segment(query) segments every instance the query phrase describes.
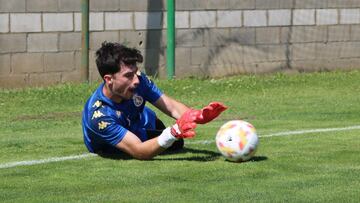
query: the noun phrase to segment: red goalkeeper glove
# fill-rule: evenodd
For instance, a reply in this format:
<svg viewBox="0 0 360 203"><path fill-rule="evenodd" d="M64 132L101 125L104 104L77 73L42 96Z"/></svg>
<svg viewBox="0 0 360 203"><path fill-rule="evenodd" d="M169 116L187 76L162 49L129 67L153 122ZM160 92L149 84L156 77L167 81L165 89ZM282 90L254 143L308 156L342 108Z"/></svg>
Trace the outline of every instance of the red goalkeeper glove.
<svg viewBox="0 0 360 203"><path fill-rule="evenodd" d="M199 124L203 124L207 123L211 121L217 117L224 111L228 108L220 102L212 102L207 106L197 111L200 111L200 113L197 117L195 121L195 122Z"/></svg>
<svg viewBox="0 0 360 203"><path fill-rule="evenodd" d="M171 133L174 137L179 138L190 138L194 137L196 133L195 132L196 124L195 120L199 117L201 112L197 110L189 109L191 110L186 111L176 122L176 124L172 126L171 131Z"/></svg>

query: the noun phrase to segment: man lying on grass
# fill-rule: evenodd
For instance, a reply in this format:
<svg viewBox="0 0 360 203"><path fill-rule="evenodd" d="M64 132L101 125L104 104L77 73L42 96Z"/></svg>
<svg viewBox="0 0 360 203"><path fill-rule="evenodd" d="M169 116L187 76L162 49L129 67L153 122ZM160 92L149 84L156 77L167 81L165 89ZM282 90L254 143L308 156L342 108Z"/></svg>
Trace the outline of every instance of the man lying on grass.
<svg viewBox="0 0 360 203"><path fill-rule="evenodd" d="M167 149L172 150L182 149L184 143L183 138L191 138L195 136L195 132L196 124L204 124L209 122L218 116L218 115L227 108L222 104L217 102L212 102L207 106L200 110L192 109L168 96L161 92L157 86L138 70L137 64L142 63L143 58L139 50L126 47L118 43L112 43L104 42L101 47L96 53L96 64L99 72L104 81L91 96L85 104L82 117L82 125L85 145L90 152L101 154L108 154L124 152L137 159L150 159ZM167 128L163 124L152 110L144 105L147 100L164 113L172 118L177 119L175 124Z"/></svg>

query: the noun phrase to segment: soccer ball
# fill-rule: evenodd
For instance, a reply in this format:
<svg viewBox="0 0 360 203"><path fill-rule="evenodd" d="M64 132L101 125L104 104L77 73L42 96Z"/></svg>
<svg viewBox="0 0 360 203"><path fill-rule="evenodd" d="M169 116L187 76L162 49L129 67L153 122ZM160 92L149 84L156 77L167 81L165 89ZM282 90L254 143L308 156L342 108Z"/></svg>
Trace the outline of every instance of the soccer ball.
<svg viewBox="0 0 360 203"><path fill-rule="evenodd" d="M256 151L259 142L257 134L255 129L253 125L245 121L239 120L234 120L230 121L221 126L221 127L217 133L216 138L216 144L218 149L221 153L227 160L237 162L246 161L253 157Z"/></svg>

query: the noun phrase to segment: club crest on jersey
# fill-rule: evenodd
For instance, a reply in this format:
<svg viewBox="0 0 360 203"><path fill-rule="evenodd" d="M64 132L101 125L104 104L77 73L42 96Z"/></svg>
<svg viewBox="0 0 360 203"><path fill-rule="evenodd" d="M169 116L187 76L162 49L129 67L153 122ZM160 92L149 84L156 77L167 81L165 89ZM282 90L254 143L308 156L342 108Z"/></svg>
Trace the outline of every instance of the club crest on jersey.
<svg viewBox="0 0 360 203"><path fill-rule="evenodd" d="M133 100L136 107L138 107L142 105L144 100L140 95L135 94L133 97Z"/></svg>
<svg viewBox="0 0 360 203"><path fill-rule="evenodd" d="M119 118L121 115L121 111L116 111L116 114Z"/></svg>

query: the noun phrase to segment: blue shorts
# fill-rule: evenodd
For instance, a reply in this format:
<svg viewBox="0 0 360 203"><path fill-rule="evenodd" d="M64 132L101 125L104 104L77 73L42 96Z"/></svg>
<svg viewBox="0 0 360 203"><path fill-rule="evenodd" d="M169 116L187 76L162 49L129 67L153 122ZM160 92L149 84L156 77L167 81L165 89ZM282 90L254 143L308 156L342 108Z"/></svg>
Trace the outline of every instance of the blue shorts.
<svg viewBox="0 0 360 203"><path fill-rule="evenodd" d="M145 141L149 139L149 138L146 132L148 130L155 130L156 128L156 117L157 119L155 112L153 111L149 108L145 106L143 111L140 116L140 120L137 122L132 124L131 129L127 129L139 137L140 140L144 142Z"/></svg>

